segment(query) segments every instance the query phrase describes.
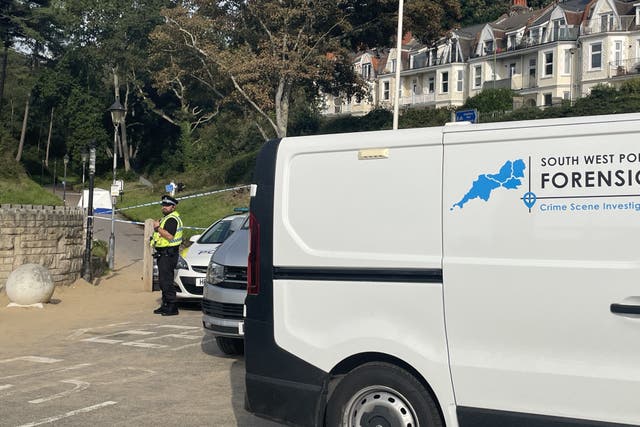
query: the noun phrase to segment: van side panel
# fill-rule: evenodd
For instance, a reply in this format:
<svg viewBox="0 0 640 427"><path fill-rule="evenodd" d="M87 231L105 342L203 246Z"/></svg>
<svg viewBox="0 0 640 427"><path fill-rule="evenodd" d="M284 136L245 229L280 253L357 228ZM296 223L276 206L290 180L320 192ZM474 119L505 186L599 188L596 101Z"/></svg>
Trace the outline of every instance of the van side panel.
<svg viewBox="0 0 640 427"><path fill-rule="evenodd" d="M471 130L447 129L444 139L444 298L452 377L458 407L483 409L462 411L469 415L494 410L493 420L497 422L501 415L531 414L575 419L574 425L588 425L587 420L640 425L640 319L636 316L611 313L611 303L640 304L640 128L640 114L568 119L479 126ZM479 425L466 415L460 425Z"/></svg>
<svg viewBox="0 0 640 427"><path fill-rule="evenodd" d="M282 186L275 191L274 210L274 266L295 267L400 268L441 268L441 216L439 208L441 196L441 128L430 129L367 133L284 139L280 146L275 180ZM357 156L367 154L366 150L388 149L388 157L360 161Z"/></svg>
<svg viewBox="0 0 640 427"><path fill-rule="evenodd" d="M283 349L327 372L352 355L365 353L383 353L399 358L421 372L431 386L444 409L454 403L448 366L442 304L441 247L441 193L442 159L441 128L314 137L282 141L278 154L275 182L282 185L274 194L274 245L273 318L276 343ZM368 154L382 155L378 158L365 160L358 158Z"/></svg>

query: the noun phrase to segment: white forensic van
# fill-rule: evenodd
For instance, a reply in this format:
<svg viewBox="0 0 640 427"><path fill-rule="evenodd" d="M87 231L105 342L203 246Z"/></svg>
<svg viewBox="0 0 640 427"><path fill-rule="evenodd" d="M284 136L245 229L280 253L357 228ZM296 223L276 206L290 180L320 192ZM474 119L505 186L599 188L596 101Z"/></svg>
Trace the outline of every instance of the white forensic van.
<svg viewBox="0 0 640 427"><path fill-rule="evenodd" d="M245 328L247 409L260 416L301 426L534 426L607 426L640 425L640 113L542 120L290 138L269 142L258 156L250 212L251 231Z"/></svg>

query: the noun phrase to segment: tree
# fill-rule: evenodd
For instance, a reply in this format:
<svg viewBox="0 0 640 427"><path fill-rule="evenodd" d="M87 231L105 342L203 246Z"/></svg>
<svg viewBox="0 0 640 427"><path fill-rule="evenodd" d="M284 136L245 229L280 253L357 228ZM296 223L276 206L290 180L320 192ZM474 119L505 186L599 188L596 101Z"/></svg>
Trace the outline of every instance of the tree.
<svg viewBox="0 0 640 427"><path fill-rule="evenodd" d="M148 56L149 34L162 20L160 13L161 8L171 4L171 0L67 0L68 13L75 18L69 22L69 31L74 48L89 52L100 66L104 84L112 87L116 98L119 99L125 109L125 116L120 128L121 134L119 151L123 159L125 171L131 170L130 157L137 151L129 146L127 119L132 108L131 102L136 102L136 86L145 86L138 80L140 75L146 77L143 72L146 68L146 63Z"/></svg>
<svg viewBox="0 0 640 427"><path fill-rule="evenodd" d="M166 18L166 26L158 31L179 33L183 46L231 82L238 98L252 106L269 125L273 134L278 137L286 137L289 115L291 95L299 87L309 86L318 81L332 82L350 87L354 82L342 80L344 75L336 75L335 71L341 66L346 67L349 62L349 49L353 46L369 46L381 43L386 45L396 30L392 20L397 11L397 1L385 0L350 0L339 2L328 0L232 0L213 2L205 0L184 1L177 7L162 11ZM408 29L415 29L423 40L441 35L452 19L459 16L458 0L416 0L409 5L407 16L414 14L417 21L409 22Z"/></svg>
<svg viewBox="0 0 640 427"><path fill-rule="evenodd" d="M183 34L174 26L165 25L155 30L151 35L152 44L147 73L149 80L147 87L138 84L137 90L150 109L165 121L177 127L180 131L180 147L187 163L198 159L200 150L195 147L196 142L194 134L198 128L212 121L218 114L223 103L230 103L227 98L232 90L229 80L220 74L214 62L206 61L194 49L184 49Z"/></svg>
<svg viewBox="0 0 640 427"><path fill-rule="evenodd" d="M58 9L50 4L50 0L3 0L0 4L0 36L2 44L2 63L0 67L0 111L1 113L5 84L9 49L17 42L30 51L35 63L48 59L44 56L46 51L49 56L59 53L61 35L58 24Z"/></svg>

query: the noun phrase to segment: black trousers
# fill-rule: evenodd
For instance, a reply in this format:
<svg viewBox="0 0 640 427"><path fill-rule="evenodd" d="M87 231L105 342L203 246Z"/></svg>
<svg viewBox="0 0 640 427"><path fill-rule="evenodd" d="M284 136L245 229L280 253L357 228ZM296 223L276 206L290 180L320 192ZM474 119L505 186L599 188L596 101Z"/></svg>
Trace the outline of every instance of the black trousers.
<svg viewBox="0 0 640 427"><path fill-rule="evenodd" d="M176 303L176 291L173 283L174 275L174 270L177 264L179 253L176 251L172 252L162 253L157 259L158 272L159 276L159 285L162 292L162 298L165 303Z"/></svg>

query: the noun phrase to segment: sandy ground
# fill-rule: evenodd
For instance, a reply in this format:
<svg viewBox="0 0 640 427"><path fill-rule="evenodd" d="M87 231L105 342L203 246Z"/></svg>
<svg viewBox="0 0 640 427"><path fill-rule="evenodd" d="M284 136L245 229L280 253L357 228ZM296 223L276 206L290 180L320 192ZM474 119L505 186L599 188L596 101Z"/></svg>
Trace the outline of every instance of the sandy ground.
<svg viewBox="0 0 640 427"><path fill-rule="evenodd" d="M156 308L160 299L160 293L144 291L142 282L143 228L136 224L116 223L115 269L110 274L94 279L92 283L79 279L71 285L57 286L50 302L41 309L37 308L7 307L10 302L3 287L0 291L0 356L3 348L32 344L47 338L57 338L60 332L76 328L90 327L110 319L130 315L144 311L149 312ZM94 238L108 241L111 227L111 222L99 217L94 223ZM79 197L79 193L67 193L67 199L70 206L75 206Z"/></svg>
<svg viewBox="0 0 640 427"><path fill-rule="evenodd" d="M142 261L137 261L118 269L111 274L94 280L94 285L82 279L68 286L57 286L50 302L41 308L6 307L10 302L4 290L0 293L0 353L6 345L17 346L28 345L55 335L60 331L91 326L123 313L149 312L158 306L160 293L144 291L142 283Z"/></svg>

